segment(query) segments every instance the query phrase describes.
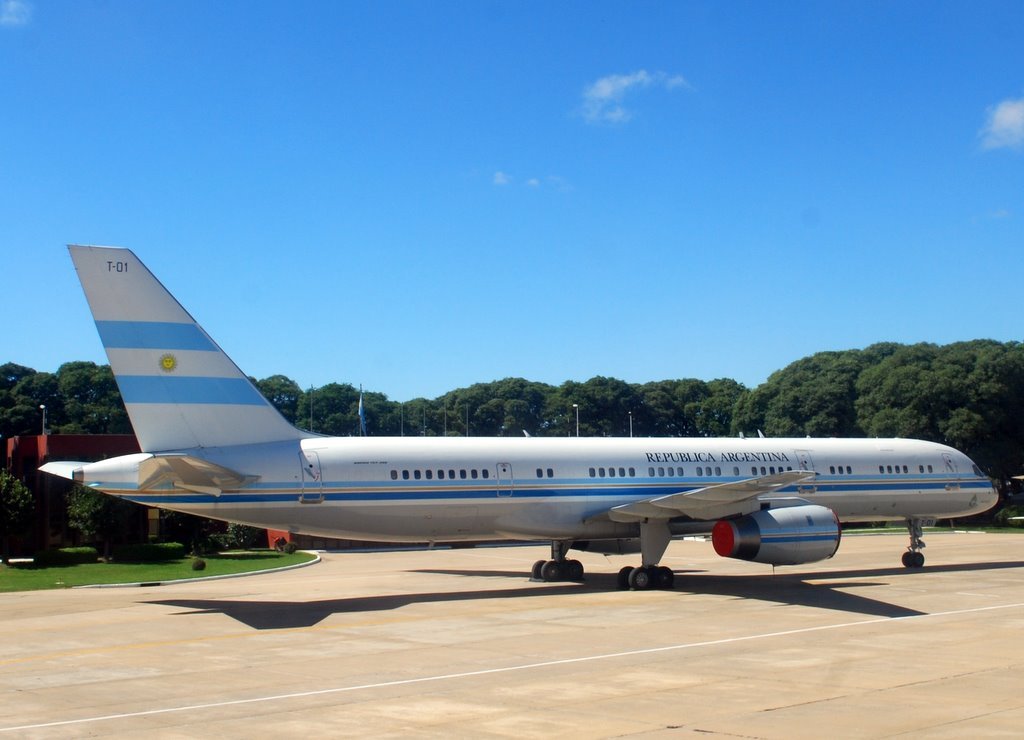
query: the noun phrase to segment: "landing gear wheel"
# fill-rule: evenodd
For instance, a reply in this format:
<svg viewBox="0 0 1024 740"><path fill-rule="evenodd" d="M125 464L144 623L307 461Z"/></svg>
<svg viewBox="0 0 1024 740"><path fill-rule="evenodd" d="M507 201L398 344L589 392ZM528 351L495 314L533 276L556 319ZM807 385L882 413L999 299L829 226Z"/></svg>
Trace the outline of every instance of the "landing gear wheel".
<svg viewBox="0 0 1024 740"><path fill-rule="evenodd" d="M925 561L925 557L922 552L909 550L904 552L901 559L904 566L908 568L920 568L924 566Z"/></svg>
<svg viewBox="0 0 1024 740"><path fill-rule="evenodd" d="M545 562L541 569L541 573L542 579L546 582L557 582L563 580L563 575L564 571L563 564L553 560L550 560Z"/></svg>
<svg viewBox="0 0 1024 740"><path fill-rule="evenodd" d="M629 586L636 590L646 590L651 588L653 579L652 577L651 568L645 567L638 567L632 569L629 575L628 580Z"/></svg>
<svg viewBox="0 0 1024 740"><path fill-rule="evenodd" d="M543 580L542 570L544 565L548 561L542 560L537 560L534 564L531 570L531 581L539 581Z"/></svg>
<svg viewBox="0 0 1024 740"><path fill-rule="evenodd" d="M566 560L564 563L564 576L566 580L578 582L584 580L584 566L579 560Z"/></svg>
<svg viewBox="0 0 1024 740"><path fill-rule="evenodd" d="M620 590L627 590L630 588L629 577L634 568L631 566L626 566L621 568L617 576L617 585Z"/></svg>
<svg viewBox="0 0 1024 740"><path fill-rule="evenodd" d="M655 577L654 579L656 587L662 589L669 589L673 588L674 582L674 572L669 568L665 566L660 566L655 569Z"/></svg>

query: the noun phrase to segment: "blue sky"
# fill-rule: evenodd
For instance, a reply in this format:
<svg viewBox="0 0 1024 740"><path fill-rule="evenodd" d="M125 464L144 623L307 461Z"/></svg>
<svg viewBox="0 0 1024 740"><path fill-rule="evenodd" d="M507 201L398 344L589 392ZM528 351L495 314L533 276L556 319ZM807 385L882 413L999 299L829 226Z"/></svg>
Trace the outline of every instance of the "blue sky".
<svg viewBox="0 0 1024 740"><path fill-rule="evenodd" d="M304 387L347 381L403 401L512 375L554 384L603 374L630 381L730 377L752 387L805 354L890 341L1020 340L1024 245L1024 4L1013 2L672 2L157 2L0 0L0 250L5 320L0 358L50 372L69 359L106 362L64 244L85 243L131 247L246 372L260 378L283 372Z"/></svg>

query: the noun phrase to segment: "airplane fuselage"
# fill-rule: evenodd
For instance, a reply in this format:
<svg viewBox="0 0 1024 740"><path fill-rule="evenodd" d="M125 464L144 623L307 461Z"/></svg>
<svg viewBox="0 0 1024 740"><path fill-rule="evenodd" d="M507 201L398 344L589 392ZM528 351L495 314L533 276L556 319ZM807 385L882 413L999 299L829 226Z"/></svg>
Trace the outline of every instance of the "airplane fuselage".
<svg viewBox="0 0 1024 740"><path fill-rule="evenodd" d="M602 539L636 537L637 523L614 521L601 515L618 505L794 469L815 472L814 479L778 490L771 498L792 497L829 508L843 522L963 517L986 510L995 502L991 483L965 455L950 447L922 441L897 439L577 438L312 438L295 441L187 451L231 470L260 472L257 481L218 492L190 491L165 482L153 488L137 489L138 473L130 461L147 455L119 458L122 476L114 468L115 460L88 466L88 474L99 489L145 504L226 520L314 535L385 541L447 541L509 539ZM681 517L673 521L678 531L709 531L714 522Z"/></svg>

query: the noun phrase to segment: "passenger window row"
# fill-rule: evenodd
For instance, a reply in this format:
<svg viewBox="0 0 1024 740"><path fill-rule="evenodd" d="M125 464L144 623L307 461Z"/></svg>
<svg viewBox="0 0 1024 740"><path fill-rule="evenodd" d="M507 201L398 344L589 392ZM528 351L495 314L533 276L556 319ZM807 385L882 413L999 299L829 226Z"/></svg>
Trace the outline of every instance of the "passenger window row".
<svg viewBox="0 0 1024 740"><path fill-rule="evenodd" d="M589 467L589 476L592 478L597 477L601 478L608 477L627 477L627 468L623 467L607 467ZM634 467L628 467L628 477L636 477L636 471Z"/></svg>
<svg viewBox="0 0 1024 740"><path fill-rule="evenodd" d="M879 465L879 473L884 474L909 474L909 469L907 465L898 465ZM924 473L924 466L919 466L920 472ZM928 472L932 472L930 464L928 467Z"/></svg>
<svg viewBox="0 0 1024 740"><path fill-rule="evenodd" d="M461 469L457 471L453 469L422 470L416 469L412 470L404 469L400 471L394 469L390 471L391 480L398 480L400 475L403 480L419 480L424 479L432 481L435 477L440 480L449 479L486 479L490 478L489 470L485 468L479 471L475 469Z"/></svg>
<svg viewBox="0 0 1024 740"><path fill-rule="evenodd" d="M837 467L835 466L829 466L830 474L852 474L852 470L851 466L843 466L841 465Z"/></svg>

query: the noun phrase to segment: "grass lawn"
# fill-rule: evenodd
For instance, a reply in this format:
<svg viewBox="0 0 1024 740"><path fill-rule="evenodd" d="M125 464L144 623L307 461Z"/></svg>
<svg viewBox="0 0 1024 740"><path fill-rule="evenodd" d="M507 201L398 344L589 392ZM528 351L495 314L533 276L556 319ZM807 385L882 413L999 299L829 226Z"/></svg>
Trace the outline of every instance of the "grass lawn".
<svg viewBox="0 0 1024 740"><path fill-rule="evenodd" d="M193 571L191 557L159 563L101 563L37 568L31 565L0 566L0 592L64 588L82 585L165 581L258 571L311 561L316 556L303 552L296 552L290 555L272 550L228 552L205 556L206 568L200 571Z"/></svg>

